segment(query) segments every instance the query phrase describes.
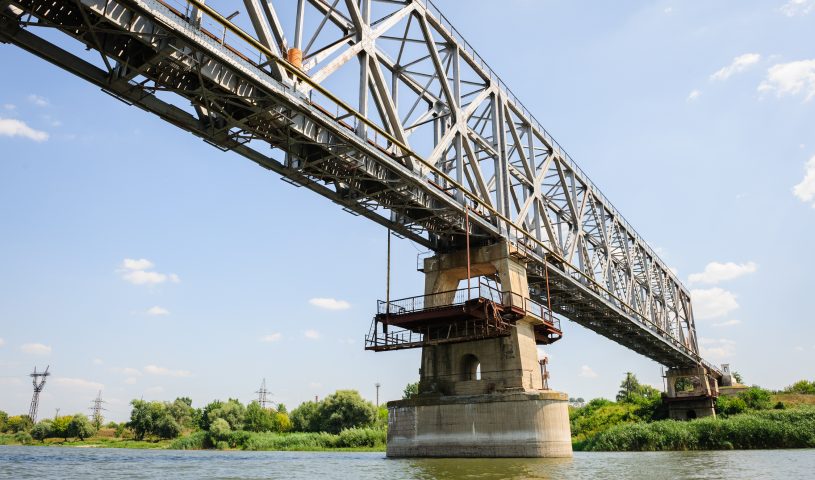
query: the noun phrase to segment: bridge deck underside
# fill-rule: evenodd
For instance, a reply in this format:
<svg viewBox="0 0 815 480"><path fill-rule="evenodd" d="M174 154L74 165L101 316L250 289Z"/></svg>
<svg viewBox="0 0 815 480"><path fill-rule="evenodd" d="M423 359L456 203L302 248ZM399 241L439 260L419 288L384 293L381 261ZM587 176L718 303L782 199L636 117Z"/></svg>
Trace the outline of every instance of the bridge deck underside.
<svg viewBox="0 0 815 480"><path fill-rule="evenodd" d="M663 365L692 367L698 365L698 360L687 354L683 348L665 332L654 325L632 319L632 315L627 315L591 290L589 286L575 281L558 270L550 266L548 282L553 311L580 325L604 336ZM545 290L546 281L544 277L530 277L530 284L538 284Z"/></svg>
<svg viewBox="0 0 815 480"><path fill-rule="evenodd" d="M464 207L451 193L433 187L391 146L360 137L351 125L339 120L300 91L276 77L275 71L234 51L213 34L190 26L189 20L153 1L53 0L0 1L0 40L16 45L96 85L120 99L152 113L222 149L231 150L275 172L296 185L306 187L334 201L351 212L369 218L418 243L437 250L439 238L459 246L464 236ZM542 250L529 258L534 271L550 270L552 306L560 314L666 366L695 366L699 360L688 347L670 338L668 334L627 311L595 285L584 284L544 260ZM101 53L107 68L96 65L33 33L38 26L48 30L58 30L81 42L81 46ZM507 231L496 217L474 212L470 214L473 240L483 244L504 240ZM269 153L276 148L287 153L285 161L273 158ZM26 12L22 17L10 14L9 4ZM172 93L176 101L164 101Z"/></svg>

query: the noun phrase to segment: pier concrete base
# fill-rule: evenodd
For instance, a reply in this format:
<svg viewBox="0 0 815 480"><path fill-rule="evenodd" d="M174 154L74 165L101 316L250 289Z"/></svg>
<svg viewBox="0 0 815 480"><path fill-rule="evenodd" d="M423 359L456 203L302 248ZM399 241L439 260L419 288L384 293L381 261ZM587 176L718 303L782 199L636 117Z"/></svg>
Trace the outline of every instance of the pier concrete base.
<svg viewBox="0 0 815 480"><path fill-rule="evenodd" d="M420 396L414 399L389 402L387 457L572 457L572 450L568 409L568 396L564 393L548 391L528 392L500 393L460 396Z"/></svg>

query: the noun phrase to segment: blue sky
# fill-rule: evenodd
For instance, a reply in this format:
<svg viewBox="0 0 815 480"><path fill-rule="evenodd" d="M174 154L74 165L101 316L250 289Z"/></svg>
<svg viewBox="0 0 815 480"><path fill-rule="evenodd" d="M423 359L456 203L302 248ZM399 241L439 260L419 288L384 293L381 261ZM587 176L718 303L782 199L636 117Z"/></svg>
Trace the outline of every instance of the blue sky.
<svg viewBox="0 0 815 480"><path fill-rule="evenodd" d="M199 406L213 398L251 400L264 376L274 399L291 407L339 388L355 388L372 401L379 381L383 400L399 398L403 385L418 378L419 350L377 354L363 351L362 339L385 288L385 230L307 191L293 187L241 157L219 151L148 114L125 105L14 46L0 45L0 220L0 410L26 413L32 390L27 374L50 363L53 372L41 400L41 413L86 411L97 390L103 390L110 419L125 419L130 398L168 399L187 394ZM693 291L698 333L706 359L730 364L750 382L776 389L813 374L815 326L810 307L815 201L815 0L636 2L438 0L446 15L637 229ZM546 349L551 358L552 386L577 397L613 396L625 370L660 386L660 366L568 321L563 340ZM405 239L393 244L393 296L421 294L422 275L415 271L417 247Z"/></svg>

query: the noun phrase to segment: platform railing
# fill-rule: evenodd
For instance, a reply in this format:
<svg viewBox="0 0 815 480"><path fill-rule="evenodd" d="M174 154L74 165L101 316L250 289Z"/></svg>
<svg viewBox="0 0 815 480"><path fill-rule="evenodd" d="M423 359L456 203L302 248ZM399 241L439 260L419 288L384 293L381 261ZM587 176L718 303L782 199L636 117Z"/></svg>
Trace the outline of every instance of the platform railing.
<svg viewBox="0 0 815 480"><path fill-rule="evenodd" d="M509 291L500 291L495 287L482 281L478 285L466 288L404 298L387 301L378 300L377 315L398 315L462 305L471 300L482 299L490 301L501 306L519 310L530 316L537 318L551 325L560 331L560 320L544 305L520 294Z"/></svg>

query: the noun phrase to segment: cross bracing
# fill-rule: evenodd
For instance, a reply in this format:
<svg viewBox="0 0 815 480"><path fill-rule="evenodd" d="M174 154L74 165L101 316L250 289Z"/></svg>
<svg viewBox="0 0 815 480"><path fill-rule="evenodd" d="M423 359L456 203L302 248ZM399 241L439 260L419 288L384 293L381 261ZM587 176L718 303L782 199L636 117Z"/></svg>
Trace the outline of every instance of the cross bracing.
<svg viewBox="0 0 815 480"><path fill-rule="evenodd" d="M689 291L431 2L423 0L297 0L290 19L281 17L283 0L243 0L252 34L240 29L200 0L0 0L0 40L23 48L96 85L122 101L140 107L226 151L231 150L281 175L284 180L324 195L351 213L364 216L439 253L465 247L465 216L470 216L470 241L481 245L507 240L527 264L533 299L547 303L544 279L549 271L551 303L556 312L669 367L694 366L704 362L699 355ZM292 48L301 53L302 63L285 60ZM75 41L54 39L53 30L60 31Z"/></svg>

